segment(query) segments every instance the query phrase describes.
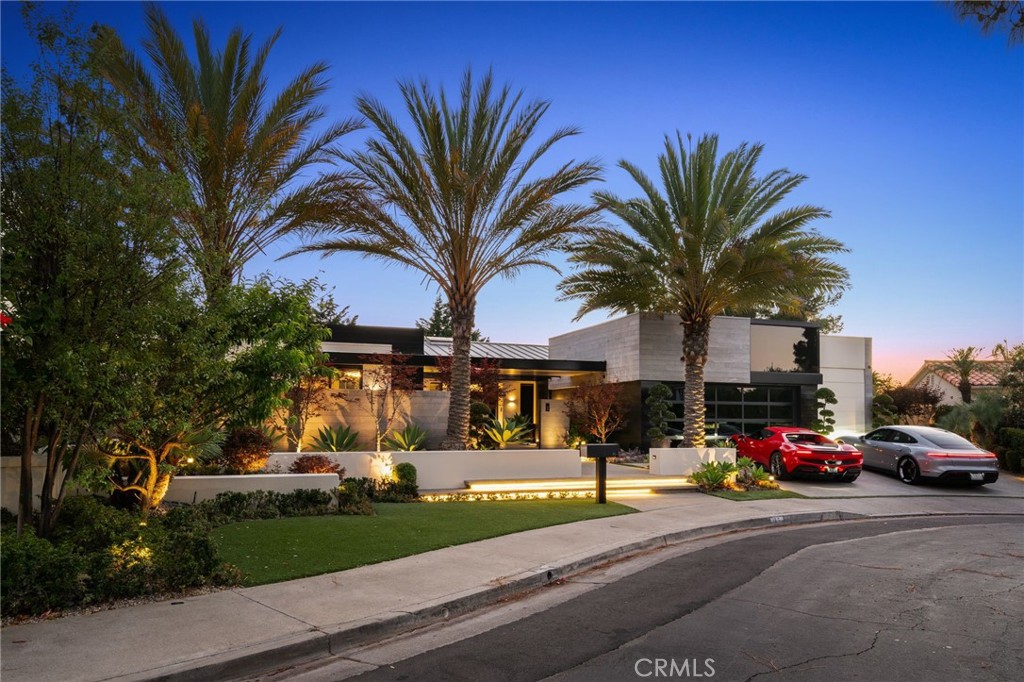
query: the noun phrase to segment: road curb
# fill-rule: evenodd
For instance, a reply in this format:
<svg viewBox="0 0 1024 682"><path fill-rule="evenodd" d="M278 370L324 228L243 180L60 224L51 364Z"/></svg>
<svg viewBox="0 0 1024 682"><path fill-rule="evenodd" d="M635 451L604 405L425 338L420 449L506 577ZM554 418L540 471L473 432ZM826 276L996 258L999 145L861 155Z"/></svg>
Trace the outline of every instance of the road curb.
<svg viewBox="0 0 1024 682"><path fill-rule="evenodd" d="M815 523L877 518L868 515L835 510L816 512L784 513L688 529L654 536L582 557L551 565L511 577L435 604L429 604L413 611L385 614L362 621L325 628L312 628L306 632L266 641L162 668L109 679L127 682L190 682L236 679L311 662L345 649L447 620L535 589L599 565L645 551L692 540L735 532Z"/></svg>

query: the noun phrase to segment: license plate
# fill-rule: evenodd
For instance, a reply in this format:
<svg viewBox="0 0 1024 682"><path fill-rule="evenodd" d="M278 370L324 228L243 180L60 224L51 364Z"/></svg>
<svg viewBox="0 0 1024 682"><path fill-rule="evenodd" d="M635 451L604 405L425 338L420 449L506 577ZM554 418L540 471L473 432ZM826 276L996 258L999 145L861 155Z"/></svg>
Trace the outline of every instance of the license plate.
<svg viewBox="0 0 1024 682"><path fill-rule="evenodd" d="M984 480L984 474L982 473L971 473L969 478L973 481L980 481Z"/></svg>
<svg viewBox="0 0 1024 682"><path fill-rule="evenodd" d="M827 467L827 472L830 473L837 473L838 471L838 467Z"/></svg>

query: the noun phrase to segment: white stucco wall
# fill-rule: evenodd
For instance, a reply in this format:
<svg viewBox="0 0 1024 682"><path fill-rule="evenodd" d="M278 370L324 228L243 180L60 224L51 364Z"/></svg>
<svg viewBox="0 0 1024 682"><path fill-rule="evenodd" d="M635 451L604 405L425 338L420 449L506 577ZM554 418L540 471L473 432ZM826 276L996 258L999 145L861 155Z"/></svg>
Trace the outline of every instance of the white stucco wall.
<svg viewBox="0 0 1024 682"><path fill-rule="evenodd" d="M835 434L861 434L870 431L872 390L871 375L871 339L866 337L820 336L820 356L823 387L832 389L839 402L832 408L835 413Z"/></svg>
<svg viewBox="0 0 1024 682"><path fill-rule="evenodd" d="M421 451L382 453L390 456L393 463L410 462L416 467L419 490L451 490L465 488L468 480L503 480L553 478L575 478L582 475L582 466L578 450L562 449L536 449L510 450L480 451ZM315 453L326 455L345 468L345 477L380 477L378 452L348 452L343 453ZM287 471L290 464L298 455L294 453L274 453L268 462L270 468L279 467L281 471Z"/></svg>
<svg viewBox="0 0 1024 682"><path fill-rule="evenodd" d="M21 461L19 456L0 457L0 505L13 513L17 513L20 489ZM40 508L40 496L45 475L46 455L35 454L32 461L33 489L33 508L37 510Z"/></svg>
<svg viewBox="0 0 1024 682"><path fill-rule="evenodd" d="M287 493L304 489L312 489L330 492L339 486L339 477L333 474L290 474L286 475L264 474L244 475L177 476L170 482L165 501L191 504L211 499L221 492L251 492L260 490Z"/></svg>
<svg viewBox="0 0 1024 682"><path fill-rule="evenodd" d="M702 464L710 462L736 462L736 450L732 448L681 448L651 448L650 453L650 473L654 475L690 475L699 469Z"/></svg>

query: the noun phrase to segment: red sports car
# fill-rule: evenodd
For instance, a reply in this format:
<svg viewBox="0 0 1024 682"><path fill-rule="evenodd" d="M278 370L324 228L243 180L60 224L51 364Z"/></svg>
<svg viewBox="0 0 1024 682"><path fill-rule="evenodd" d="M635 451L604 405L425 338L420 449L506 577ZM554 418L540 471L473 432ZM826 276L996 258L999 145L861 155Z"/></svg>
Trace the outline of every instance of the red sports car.
<svg viewBox="0 0 1024 682"><path fill-rule="evenodd" d="M731 436L737 447L737 457L746 456L767 468L776 479L783 480L795 475L807 475L824 478L832 478L851 483L860 475L863 465L863 454L851 445L837 443L820 434L805 428L773 426L765 428L745 436L739 435Z"/></svg>

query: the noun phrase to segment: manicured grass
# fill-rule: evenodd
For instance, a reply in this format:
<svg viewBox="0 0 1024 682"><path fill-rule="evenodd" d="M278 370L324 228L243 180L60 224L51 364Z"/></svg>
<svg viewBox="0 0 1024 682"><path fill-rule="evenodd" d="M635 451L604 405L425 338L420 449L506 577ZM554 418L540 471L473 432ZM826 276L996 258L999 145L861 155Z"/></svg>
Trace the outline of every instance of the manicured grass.
<svg viewBox="0 0 1024 682"><path fill-rule="evenodd" d="M376 516L330 516L289 518L235 523L215 529L213 536L223 558L242 570L245 585L257 585L338 571L524 530L634 512L631 508L613 503L600 505L591 500L525 500L407 504L375 504Z"/></svg>
<svg viewBox="0 0 1024 682"><path fill-rule="evenodd" d="M786 498L806 498L806 496L792 491L782 490L757 489L748 491L740 491L724 490L711 492L710 494L715 496L734 501L747 501Z"/></svg>

